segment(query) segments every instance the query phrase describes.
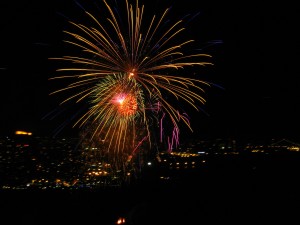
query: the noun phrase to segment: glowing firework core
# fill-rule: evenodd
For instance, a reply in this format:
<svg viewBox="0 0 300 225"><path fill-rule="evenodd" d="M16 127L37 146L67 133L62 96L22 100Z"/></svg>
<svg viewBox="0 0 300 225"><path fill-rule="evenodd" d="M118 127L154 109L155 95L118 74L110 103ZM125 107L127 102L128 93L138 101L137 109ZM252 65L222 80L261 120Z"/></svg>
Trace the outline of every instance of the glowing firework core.
<svg viewBox="0 0 300 225"><path fill-rule="evenodd" d="M128 72L128 78L130 79L135 77L136 76L136 72L135 71L137 70L133 69L132 70L131 72Z"/></svg>
<svg viewBox="0 0 300 225"><path fill-rule="evenodd" d="M126 116L130 116L135 114L137 110L137 101L135 97L131 94L118 94L115 98L115 100L113 101L116 105L118 109L118 112L122 115Z"/></svg>

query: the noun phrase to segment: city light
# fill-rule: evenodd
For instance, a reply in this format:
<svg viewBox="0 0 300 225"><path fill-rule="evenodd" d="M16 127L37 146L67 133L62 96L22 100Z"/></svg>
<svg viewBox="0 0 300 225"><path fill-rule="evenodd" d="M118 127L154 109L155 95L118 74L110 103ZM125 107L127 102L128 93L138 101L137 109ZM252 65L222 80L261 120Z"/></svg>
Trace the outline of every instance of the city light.
<svg viewBox="0 0 300 225"><path fill-rule="evenodd" d="M31 132L21 131L19 131L19 130L14 133L17 135L26 135L30 136L33 134Z"/></svg>

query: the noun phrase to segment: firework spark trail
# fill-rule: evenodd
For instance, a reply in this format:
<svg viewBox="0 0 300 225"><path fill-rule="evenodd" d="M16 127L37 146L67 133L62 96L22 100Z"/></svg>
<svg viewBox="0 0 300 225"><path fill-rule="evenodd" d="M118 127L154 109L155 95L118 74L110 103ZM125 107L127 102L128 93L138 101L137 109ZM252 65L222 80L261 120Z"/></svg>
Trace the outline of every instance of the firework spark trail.
<svg viewBox="0 0 300 225"><path fill-rule="evenodd" d="M160 119L160 142L163 142L163 120L165 116L165 113L163 113L162 117Z"/></svg>
<svg viewBox="0 0 300 225"><path fill-rule="evenodd" d="M125 151L130 152L135 144L135 137L141 126L145 131L138 135L146 136L151 144L149 128L149 118L146 105L155 105L154 109L148 111L164 112L161 121L165 116L171 121L174 127L171 145L178 142L179 128L178 124L181 120L192 131L190 123L186 116L179 113L175 103L168 100L171 96L177 101L182 101L187 103L198 110L198 104L205 104L205 100L202 95L205 89L201 86L209 87L211 83L200 80L196 77L178 76L179 70L187 67L212 65L213 64L202 60L212 56L205 54L184 54L183 49L195 40L178 41L177 37L182 34L185 29L182 25L182 19L161 30L162 23L171 9L167 8L160 17L153 15L148 24L143 20L144 12L144 5L140 6L137 0L134 6L125 0L127 17L127 27L123 27L109 4L103 0L109 15L103 22L87 11L85 13L92 23L88 26L70 21L77 32L64 31L70 39L64 41L77 48L82 56L65 56L51 59L63 61L71 65L56 71L63 74L50 79L76 79L68 85L50 94L54 94L74 89L74 94L63 100L61 104L73 100L77 102L87 101L90 107L77 121L74 125L83 128L87 123L93 129L91 137L108 141L108 151L112 149L114 156ZM155 103L151 101L154 97Z"/></svg>
<svg viewBox="0 0 300 225"><path fill-rule="evenodd" d="M148 137L149 136L147 136L143 137L143 138L137 145L133 150L131 154L132 155L135 153L138 148Z"/></svg>

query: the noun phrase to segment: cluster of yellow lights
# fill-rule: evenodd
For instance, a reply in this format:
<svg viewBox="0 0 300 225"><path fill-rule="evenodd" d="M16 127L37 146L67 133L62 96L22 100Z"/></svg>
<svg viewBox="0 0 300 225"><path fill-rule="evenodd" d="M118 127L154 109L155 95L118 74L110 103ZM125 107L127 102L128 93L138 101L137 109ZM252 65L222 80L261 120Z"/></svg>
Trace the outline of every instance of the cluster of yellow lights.
<svg viewBox="0 0 300 225"><path fill-rule="evenodd" d="M31 132L21 131L16 131L15 134L18 135L28 135L29 136L33 134Z"/></svg>
<svg viewBox="0 0 300 225"><path fill-rule="evenodd" d="M108 174L109 173L105 171L101 172L103 171L96 172L98 171L95 171L87 173L90 175L101 176L101 175L104 176Z"/></svg>
<svg viewBox="0 0 300 225"><path fill-rule="evenodd" d="M172 152L171 155L175 155L181 157L192 157L199 156L199 154L195 153L181 152Z"/></svg>
<svg viewBox="0 0 300 225"><path fill-rule="evenodd" d="M288 150L293 151L300 151L300 148L295 146L291 146L293 147L289 147Z"/></svg>

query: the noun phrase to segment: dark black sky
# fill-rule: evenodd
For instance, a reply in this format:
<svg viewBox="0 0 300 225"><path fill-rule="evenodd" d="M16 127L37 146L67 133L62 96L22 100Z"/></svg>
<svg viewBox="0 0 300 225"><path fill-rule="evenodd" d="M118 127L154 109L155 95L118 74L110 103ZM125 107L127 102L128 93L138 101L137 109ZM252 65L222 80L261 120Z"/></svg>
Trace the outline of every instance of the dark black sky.
<svg viewBox="0 0 300 225"><path fill-rule="evenodd" d="M168 18L175 21L188 14L200 14L187 24L187 34L197 41L198 45L206 52L212 55L215 65L207 70L203 78L219 85L225 89L212 88L208 91L206 97L207 103L203 108L206 112L200 112L191 119L196 135L208 137L284 137L300 140L299 130L300 124L299 116L300 112L300 84L298 80L299 40L298 27L300 16L296 5L281 4L263 5L259 3L220 3L212 1L203 1L187 0L183 1L157 0L149 1L145 0L145 9L160 11L168 6L173 6ZM70 115L65 118L41 119L57 107L62 96L49 96L50 92L56 89L55 84L47 80L54 75L55 65L47 59L62 54L61 44L64 37L62 31L67 26L67 20L64 16L80 21L83 14L73 0L61 0L43 1L33 0L31 1L5 1L0 3L0 23L1 27L0 58L0 69L1 79L0 100L2 104L0 115L1 134L6 134L16 129L23 129L32 131L38 134L52 135L57 127ZM98 11L92 4L98 0L83 1L87 9L91 8L93 13ZM61 132L67 134L72 130L69 126Z"/></svg>

